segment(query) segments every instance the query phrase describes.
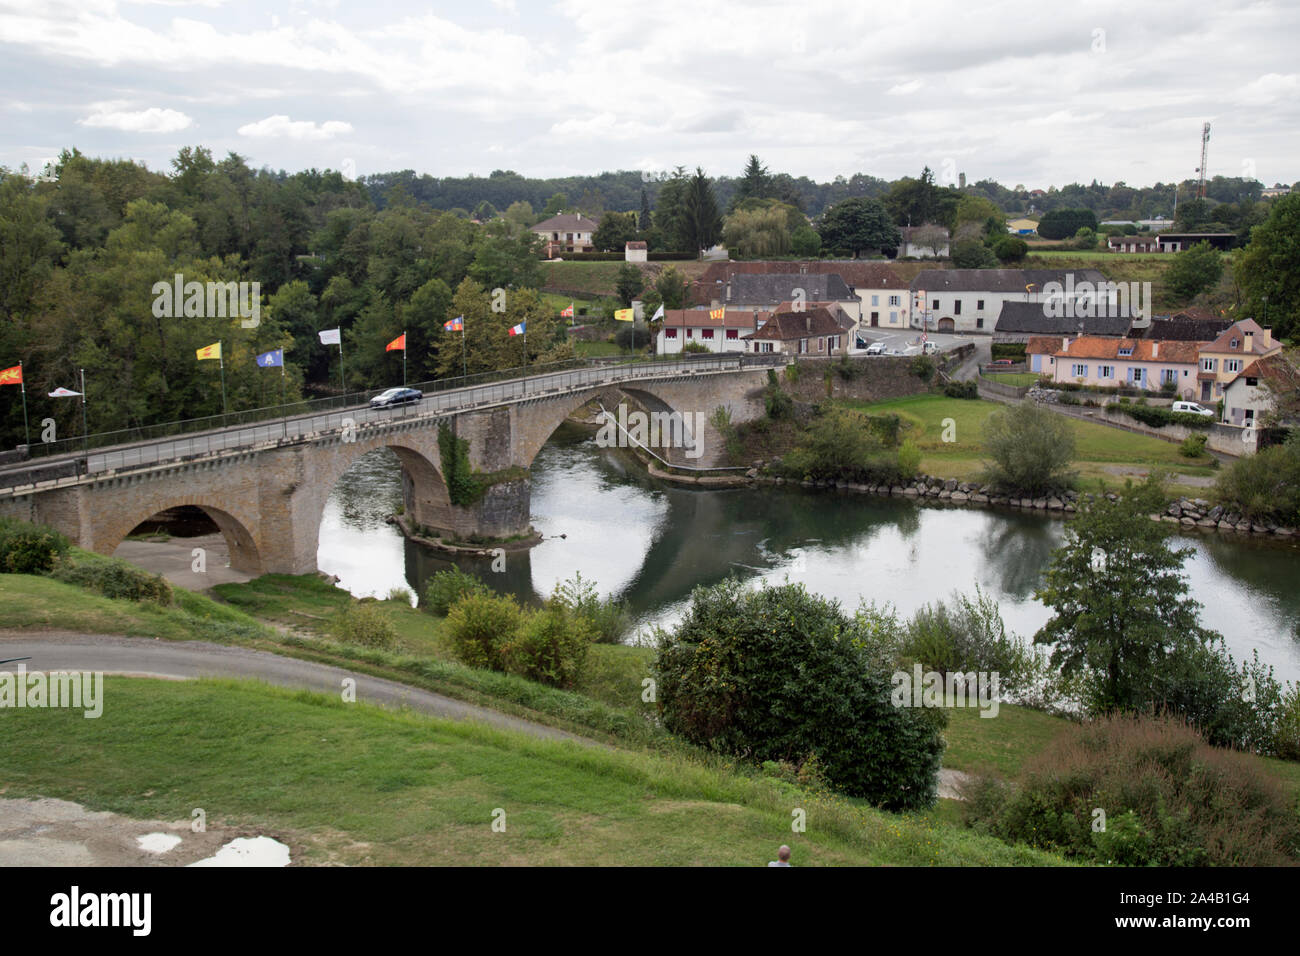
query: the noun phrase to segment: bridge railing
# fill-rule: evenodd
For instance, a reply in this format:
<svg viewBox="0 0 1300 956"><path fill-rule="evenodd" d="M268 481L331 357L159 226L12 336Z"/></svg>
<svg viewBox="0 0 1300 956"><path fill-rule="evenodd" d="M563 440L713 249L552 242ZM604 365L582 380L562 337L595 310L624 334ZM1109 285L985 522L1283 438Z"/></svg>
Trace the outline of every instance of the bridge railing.
<svg viewBox="0 0 1300 956"><path fill-rule="evenodd" d="M282 406L283 410L309 405L314 409L306 415L289 415L227 427L210 427L205 431L186 431L114 446L77 447L77 440L70 440L73 452L61 460L0 470L0 489L21 487L50 480L138 468L205 457L217 452L232 451L269 444L298 441L309 436L370 424L428 416L448 415L469 409L603 385L682 374L774 366L786 361L780 354L758 355L724 353L616 365L588 366L576 363L555 363L568 368L533 367L427 383L426 397L420 402L394 408L370 408L367 401L379 391L363 392L319 402ZM190 421L212 423L218 416ZM510 373L530 373L500 380Z"/></svg>

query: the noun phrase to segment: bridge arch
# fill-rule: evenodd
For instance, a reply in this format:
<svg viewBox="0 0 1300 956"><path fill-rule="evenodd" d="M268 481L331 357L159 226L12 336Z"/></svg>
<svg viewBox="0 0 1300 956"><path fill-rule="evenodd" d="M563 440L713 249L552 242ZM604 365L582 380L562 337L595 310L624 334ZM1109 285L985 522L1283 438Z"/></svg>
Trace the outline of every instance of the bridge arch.
<svg viewBox="0 0 1300 956"><path fill-rule="evenodd" d="M218 504L205 497L188 497L155 499L142 506L119 512L97 529L94 538L97 552L111 555L122 543L132 530L156 515L174 508L189 506L198 508L214 522L228 546L231 568L253 575L261 574L265 570L261 550L251 530L259 527L254 515L244 510L243 505L224 502Z"/></svg>

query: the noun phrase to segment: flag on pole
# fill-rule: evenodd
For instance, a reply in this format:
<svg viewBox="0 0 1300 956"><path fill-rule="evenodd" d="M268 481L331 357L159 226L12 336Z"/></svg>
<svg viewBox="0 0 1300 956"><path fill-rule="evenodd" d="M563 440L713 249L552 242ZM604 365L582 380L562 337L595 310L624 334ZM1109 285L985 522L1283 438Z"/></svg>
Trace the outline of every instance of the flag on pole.
<svg viewBox="0 0 1300 956"><path fill-rule="evenodd" d="M399 350L406 350L406 333L404 333L396 339L395 339L386 346L386 351Z"/></svg>
<svg viewBox="0 0 1300 956"><path fill-rule="evenodd" d="M709 318L721 320L725 318L725 306L717 309L711 309L709 312Z"/></svg>
<svg viewBox="0 0 1300 956"><path fill-rule="evenodd" d="M222 358L222 346L220 341L206 347L196 350L197 360L204 360L214 359L219 360Z"/></svg>
<svg viewBox="0 0 1300 956"><path fill-rule="evenodd" d="M52 398L75 397L80 397L82 393L61 387L60 387L51 392L47 395Z"/></svg>
<svg viewBox="0 0 1300 956"><path fill-rule="evenodd" d="M526 320L512 327L508 330L508 334L511 336L523 335L526 331Z"/></svg>
<svg viewBox="0 0 1300 956"><path fill-rule="evenodd" d="M663 304L660 304L651 319L651 321L657 321L665 318L665 309Z"/></svg>
<svg viewBox="0 0 1300 956"><path fill-rule="evenodd" d="M444 323L444 330L449 331L464 331L464 318L463 315L455 318Z"/></svg>
<svg viewBox="0 0 1300 956"><path fill-rule="evenodd" d="M283 367L283 349L276 349L258 355L256 360L259 367Z"/></svg>
<svg viewBox="0 0 1300 956"><path fill-rule="evenodd" d="M574 312L574 304L575 303L571 302L570 306L560 312L561 317L566 317L573 318L575 313Z"/></svg>
<svg viewBox="0 0 1300 956"><path fill-rule="evenodd" d="M633 309L629 308L625 309L615 310L614 317L616 321L620 321L633 322L635 317Z"/></svg>
<svg viewBox="0 0 1300 956"><path fill-rule="evenodd" d="M341 346L340 328L333 328L335 329L320 330L318 334L321 344L327 345L332 344L337 344Z"/></svg>
<svg viewBox="0 0 1300 956"><path fill-rule="evenodd" d="M0 385L4 385L23 384L23 377L22 366L19 365L5 369L0 370Z"/></svg>

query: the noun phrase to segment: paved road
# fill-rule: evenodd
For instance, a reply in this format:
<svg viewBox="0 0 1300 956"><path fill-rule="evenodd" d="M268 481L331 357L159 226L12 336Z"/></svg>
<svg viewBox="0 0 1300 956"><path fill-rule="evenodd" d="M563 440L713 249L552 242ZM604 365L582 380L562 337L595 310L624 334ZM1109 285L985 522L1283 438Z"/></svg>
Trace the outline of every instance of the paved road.
<svg viewBox="0 0 1300 956"><path fill-rule="evenodd" d="M262 680L278 686L340 694L344 677L356 679L356 701L394 708L404 706L438 717L475 721L545 739L566 740L589 746L602 746L596 741L421 689L339 668L265 652L201 642L170 642L148 639L56 632L34 635L30 632L0 631L0 660L30 657L24 664L28 671L85 671L167 678L221 677ZM10 671L14 664L0 666Z"/></svg>
<svg viewBox="0 0 1300 956"><path fill-rule="evenodd" d="M182 434L156 440L92 451L87 458L87 472L94 474L117 469L138 467L282 441L293 441L317 433L339 431L350 422L352 426L418 416L449 414L477 407L633 381L660 379L679 375L734 371L741 368L741 353L670 361L587 367L492 383L428 393L420 402L394 408L372 409L367 405L192 434ZM13 467L15 471L43 464L74 460L80 449L70 448L67 454L37 459ZM784 360L779 356L749 356L744 359L746 365L774 364ZM4 475L0 473L0 488L5 486Z"/></svg>

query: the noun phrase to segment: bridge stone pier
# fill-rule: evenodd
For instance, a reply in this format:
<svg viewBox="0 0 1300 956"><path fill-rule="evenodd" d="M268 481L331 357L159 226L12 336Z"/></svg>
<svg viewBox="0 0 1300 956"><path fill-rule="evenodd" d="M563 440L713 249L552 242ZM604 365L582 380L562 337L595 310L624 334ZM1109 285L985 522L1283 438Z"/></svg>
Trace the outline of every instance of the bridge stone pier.
<svg viewBox="0 0 1300 956"><path fill-rule="evenodd" d="M665 455L675 464L706 466L717 460L723 441L706 421L719 406L727 408L736 424L762 415L766 368L734 363L729 367L696 362L663 368L626 366L627 375L592 370L434 394L417 406L390 410L352 409L134 446L91 451L75 474L42 480L36 469L0 471L0 515L51 525L88 550L111 554L132 529L158 512L181 505L198 506L214 520L229 546L232 567L250 573L305 573L315 570L320 519L337 480L359 457L382 448L391 449L401 461L406 514L417 524L460 538L502 539L530 531L531 480L526 473L538 451L567 417L598 395L611 401L624 394L646 409L682 413L690 423L703 421L702 456L688 457L678 448ZM465 506L451 503L438 438L443 426L465 442L473 471L494 478L479 499Z"/></svg>

